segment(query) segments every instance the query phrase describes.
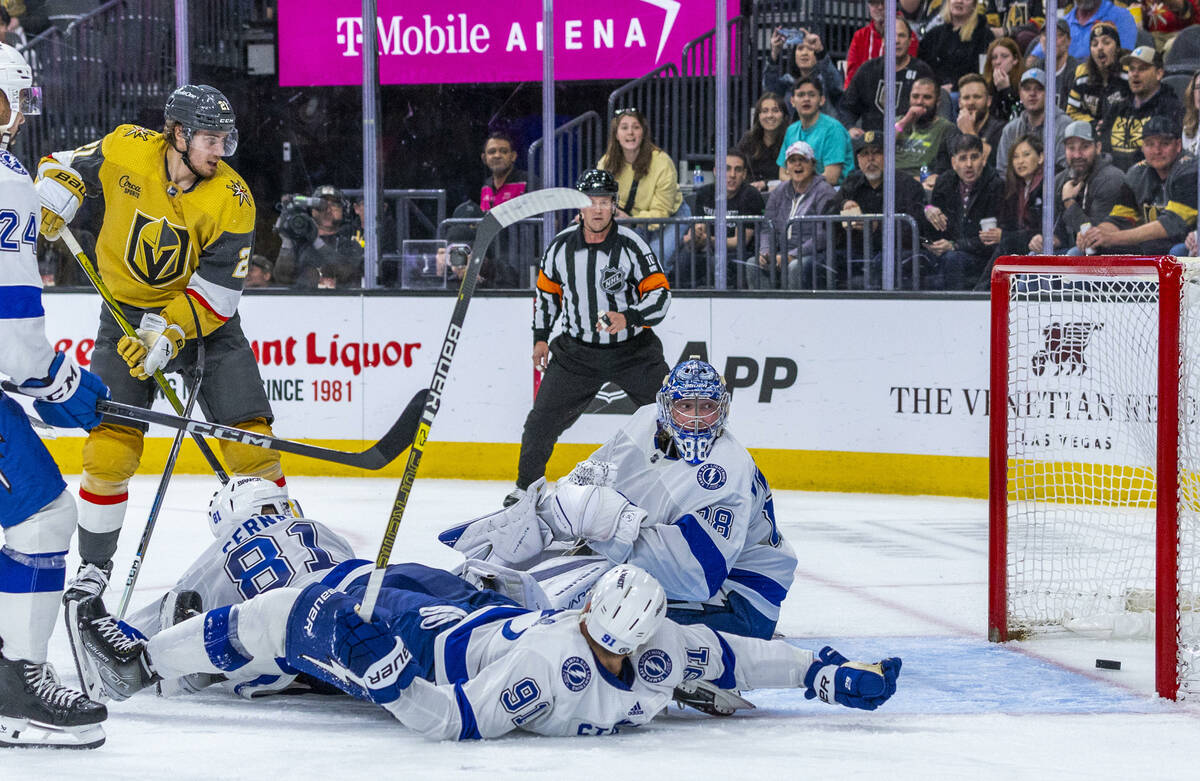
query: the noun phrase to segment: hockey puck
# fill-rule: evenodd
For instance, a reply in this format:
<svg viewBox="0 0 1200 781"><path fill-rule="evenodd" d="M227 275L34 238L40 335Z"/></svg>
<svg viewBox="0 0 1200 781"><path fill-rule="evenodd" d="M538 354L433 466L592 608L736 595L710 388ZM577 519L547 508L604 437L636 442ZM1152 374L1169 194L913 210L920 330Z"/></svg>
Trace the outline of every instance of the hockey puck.
<svg viewBox="0 0 1200 781"><path fill-rule="evenodd" d="M1121 670L1121 661L1103 659L1095 659L1095 667L1100 669Z"/></svg>

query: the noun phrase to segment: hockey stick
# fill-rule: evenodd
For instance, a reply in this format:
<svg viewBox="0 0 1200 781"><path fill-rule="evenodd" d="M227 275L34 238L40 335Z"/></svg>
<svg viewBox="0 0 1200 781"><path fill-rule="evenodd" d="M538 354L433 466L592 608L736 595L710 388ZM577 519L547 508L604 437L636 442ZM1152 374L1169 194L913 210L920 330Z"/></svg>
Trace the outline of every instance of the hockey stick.
<svg viewBox="0 0 1200 781"><path fill-rule="evenodd" d="M186 430L181 428L175 434L163 472L156 491L150 512L132 562L116 615L118 619L123 619L133 592L156 522L161 510L167 487L173 474L178 454ZM204 352L202 342L199 347L197 364L184 414L189 417L194 407L203 378Z"/></svg>
<svg viewBox="0 0 1200 781"><path fill-rule="evenodd" d="M451 363L458 345L468 306L474 291L483 257L492 242L501 230L523 219L552 211L583 208L591 205L591 199L575 189L552 188L523 194L489 210L479 224L448 328L436 361L428 397L393 505L377 558L358 612L362 620L371 620L395 540L407 503L433 420L439 409Z"/></svg>
<svg viewBox="0 0 1200 781"><path fill-rule="evenodd" d="M99 413L129 420L162 425L196 435L204 435L227 441L274 450L369 470L378 470L390 463L413 442L428 392L423 388L415 394L399 417L381 439L365 450L357 453L315 446L224 425L164 413L107 400L98 400L96 408ZM20 392L18 387L5 380L1 385L7 391Z"/></svg>
<svg viewBox="0 0 1200 781"><path fill-rule="evenodd" d="M114 319L127 336L136 337L136 332L124 316L117 301L107 287L95 266L80 246L68 227L63 227L59 237L74 256L107 306ZM193 438L208 463L223 484L229 481L229 476L209 446L199 434L192 433ZM184 406L160 369L153 376L160 389L177 414L183 412Z"/></svg>

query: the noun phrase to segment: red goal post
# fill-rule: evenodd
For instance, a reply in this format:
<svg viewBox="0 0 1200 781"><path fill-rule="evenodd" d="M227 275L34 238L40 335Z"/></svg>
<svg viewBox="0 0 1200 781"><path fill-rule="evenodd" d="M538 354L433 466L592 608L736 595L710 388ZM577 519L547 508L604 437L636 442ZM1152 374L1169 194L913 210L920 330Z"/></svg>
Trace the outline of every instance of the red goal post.
<svg viewBox="0 0 1200 781"><path fill-rule="evenodd" d="M1000 642L1037 634L1103 628L1121 632L1142 623L1155 639L1155 690L1166 699L1200 695L1200 603L1200 423L1195 416L1200 393L1200 260L1169 257L1000 257L991 277L989 617L989 639Z"/></svg>

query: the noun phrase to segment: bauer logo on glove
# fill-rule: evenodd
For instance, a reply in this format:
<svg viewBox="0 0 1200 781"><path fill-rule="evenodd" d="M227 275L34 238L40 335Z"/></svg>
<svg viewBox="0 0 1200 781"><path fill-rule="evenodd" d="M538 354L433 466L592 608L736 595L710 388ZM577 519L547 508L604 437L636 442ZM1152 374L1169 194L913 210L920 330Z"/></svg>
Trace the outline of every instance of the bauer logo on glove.
<svg viewBox="0 0 1200 781"><path fill-rule="evenodd" d="M65 226L73 219L87 191L79 172L48 157L44 159L39 168L39 177L35 186L40 199L42 216L40 233L51 241L56 240Z"/></svg>

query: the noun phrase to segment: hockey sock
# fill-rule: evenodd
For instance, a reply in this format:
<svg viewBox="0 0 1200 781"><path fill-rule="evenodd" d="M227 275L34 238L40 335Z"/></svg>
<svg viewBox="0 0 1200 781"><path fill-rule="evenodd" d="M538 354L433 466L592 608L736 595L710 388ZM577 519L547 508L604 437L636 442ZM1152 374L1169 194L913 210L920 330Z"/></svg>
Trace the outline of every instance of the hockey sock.
<svg viewBox="0 0 1200 781"><path fill-rule="evenodd" d="M39 663L46 660L48 640L52 632L65 582L65 558L75 520L74 503L70 494L64 491L44 508L20 523L5 529L6 543L0 550L0 638L4 643L1 653L9 659L22 659Z"/></svg>

